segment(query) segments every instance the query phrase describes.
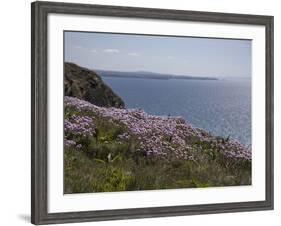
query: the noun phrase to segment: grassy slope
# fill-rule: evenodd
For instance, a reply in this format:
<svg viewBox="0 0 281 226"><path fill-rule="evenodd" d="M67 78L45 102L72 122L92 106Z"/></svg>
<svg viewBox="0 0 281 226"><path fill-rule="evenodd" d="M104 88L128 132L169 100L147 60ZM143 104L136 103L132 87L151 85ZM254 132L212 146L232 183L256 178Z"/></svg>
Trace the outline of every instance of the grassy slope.
<svg viewBox="0 0 281 226"><path fill-rule="evenodd" d="M69 118L73 115L85 115L91 117L95 126L96 135L86 137L80 136L72 137L82 146L79 149L74 146L69 146L65 147L64 162L64 171L65 193L105 192L110 191L146 190L157 189L184 188L199 187L222 186L247 185L251 184L251 161L237 161L225 158L218 150L212 148L208 144L190 140L189 143L194 148L192 153L193 159L185 160L168 156L165 158L157 156L146 156L142 153L136 151L139 145L139 141L132 135L126 140L119 140L118 135L130 132L127 127L122 123L110 120L99 115L91 111L76 111L76 109L71 107L65 107L65 118Z"/></svg>

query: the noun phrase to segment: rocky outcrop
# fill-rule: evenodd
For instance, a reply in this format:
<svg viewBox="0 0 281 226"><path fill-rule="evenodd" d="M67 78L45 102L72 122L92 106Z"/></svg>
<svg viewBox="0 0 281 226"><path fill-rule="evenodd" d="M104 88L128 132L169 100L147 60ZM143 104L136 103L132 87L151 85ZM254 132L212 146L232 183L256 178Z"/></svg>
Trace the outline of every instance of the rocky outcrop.
<svg viewBox="0 0 281 226"><path fill-rule="evenodd" d="M93 71L86 68L84 68L72 63L64 63L64 95L69 96L76 97L87 101L98 106L105 107L125 108L125 105L123 101L118 95L113 92L111 88L104 83L100 76Z"/></svg>

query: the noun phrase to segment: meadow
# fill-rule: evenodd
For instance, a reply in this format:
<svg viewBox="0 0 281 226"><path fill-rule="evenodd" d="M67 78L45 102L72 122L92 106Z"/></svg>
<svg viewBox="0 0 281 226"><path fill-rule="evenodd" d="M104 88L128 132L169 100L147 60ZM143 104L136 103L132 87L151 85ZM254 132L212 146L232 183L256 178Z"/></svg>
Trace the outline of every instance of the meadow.
<svg viewBox="0 0 281 226"><path fill-rule="evenodd" d="M149 190L158 189L193 188L224 186L251 185L251 149L233 138L215 136L202 129L193 127L181 117L150 115L140 109L126 109L110 107L100 107L78 98L65 96L64 127L64 193L80 193Z"/></svg>

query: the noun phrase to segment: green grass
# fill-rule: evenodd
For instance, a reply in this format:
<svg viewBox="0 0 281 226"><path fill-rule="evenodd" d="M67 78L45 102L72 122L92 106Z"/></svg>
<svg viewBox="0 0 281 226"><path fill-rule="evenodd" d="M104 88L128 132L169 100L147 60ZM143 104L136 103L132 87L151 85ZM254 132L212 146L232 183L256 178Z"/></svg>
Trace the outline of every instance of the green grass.
<svg viewBox="0 0 281 226"><path fill-rule="evenodd" d="M139 156L133 158L120 153L113 157L113 161L109 161L105 156L101 159L91 157L85 152L73 150L66 150L65 155L65 193L101 192L112 191L146 190L157 189L165 189L186 188L220 186L230 186L251 184L251 168L249 164L242 164L241 167L226 167L220 164L220 161L210 160L208 155L201 153L197 154L201 156L196 161L176 160L176 159L168 161L163 159L150 158Z"/></svg>
<svg viewBox="0 0 281 226"><path fill-rule="evenodd" d="M127 132L127 128L123 125L106 119L88 112L80 113L70 108L66 110L66 117L76 114L92 114L96 128L96 136L89 138L81 138L80 143L83 144L82 149L77 150L70 147L65 147L64 158L64 193L80 193L103 192L143 190L166 189L206 187L223 186L251 185L251 162L247 161L236 161L227 159L217 150L211 149L209 145L205 143L201 143L195 138L189 140L189 144L193 146L192 160L183 160L170 157L164 158L144 156L136 151L139 142L132 135L127 141L121 141L116 137L120 134Z"/></svg>

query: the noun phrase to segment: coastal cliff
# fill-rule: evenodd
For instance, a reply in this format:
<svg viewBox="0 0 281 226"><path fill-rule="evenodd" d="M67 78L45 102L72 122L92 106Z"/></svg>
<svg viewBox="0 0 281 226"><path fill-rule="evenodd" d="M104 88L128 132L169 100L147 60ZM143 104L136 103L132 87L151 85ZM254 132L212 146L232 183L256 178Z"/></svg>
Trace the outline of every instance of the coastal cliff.
<svg viewBox="0 0 281 226"><path fill-rule="evenodd" d="M221 137L215 136L203 129L194 127L181 117L151 115L140 109L126 109L123 100L108 87L96 72L71 63L65 63L64 84L65 88L64 109L64 190L65 194L76 193L105 192L138 190L167 189L245 185L251 185L251 148L229 137Z"/></svg>
<svg viewBox="0 0 281 226"><path fill-rule="evenodd" d="M118 95L113 92L111 88L104 83L100 76L93 71L86 68L81 67L73 63L64 63L64 88L65 96L70 96L79 98L87 101L98 106L105 107L109 107L124 108L125 106L124 102Z"/></svg>

